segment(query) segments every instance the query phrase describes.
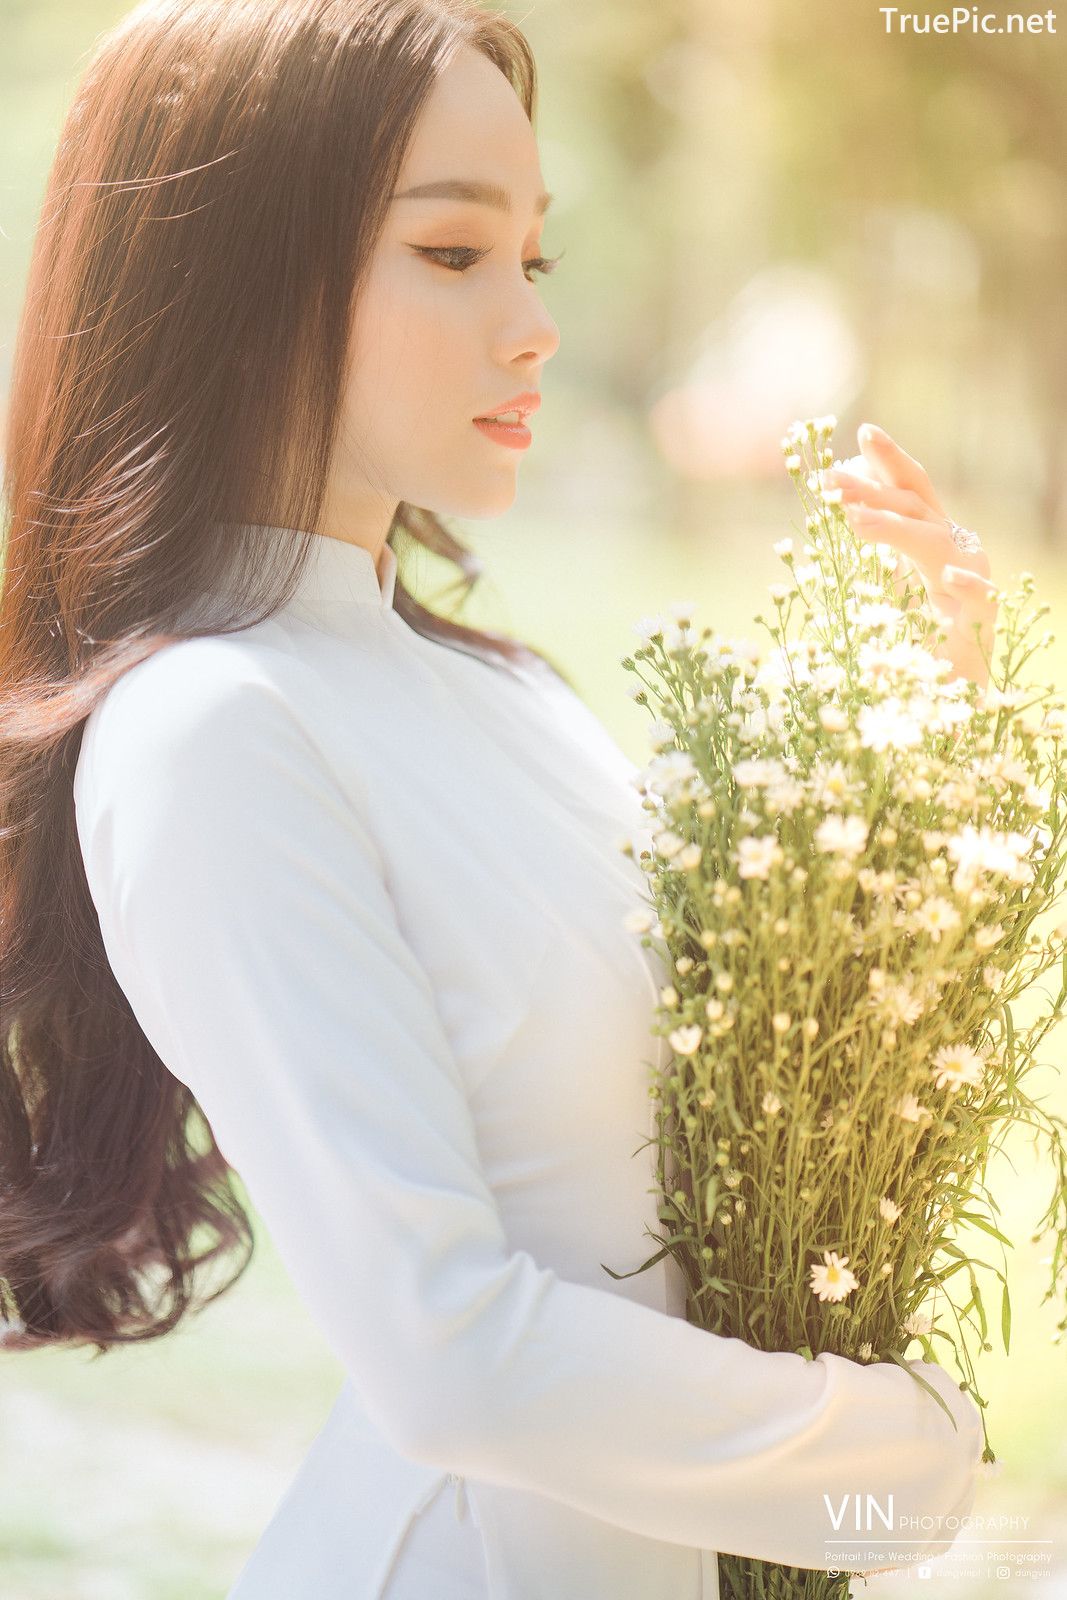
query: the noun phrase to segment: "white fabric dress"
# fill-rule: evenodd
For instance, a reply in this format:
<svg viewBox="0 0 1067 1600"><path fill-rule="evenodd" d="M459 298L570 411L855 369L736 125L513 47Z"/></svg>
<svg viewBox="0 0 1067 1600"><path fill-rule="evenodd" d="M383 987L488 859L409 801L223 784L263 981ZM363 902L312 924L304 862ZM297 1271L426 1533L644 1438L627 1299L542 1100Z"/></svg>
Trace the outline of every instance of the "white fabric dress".
<svg viewBox="0 0 1067 1600"><path fill-rule="evenodd" d="M233 635L178 641L126 673L87 719L75 780L77 831L109 961L146 1036L169 1070L192 1089L346 1374L334 1407L229 1595L244 1600L715 1600L716 1548L814 1567L828 1564L829 1510L847 1494L894 1495L897 1515L961 1516L971 1505L981 1437L977 1411L940 1369L924 1364L960 1420L959 1438L943 1411L898 1366L763 1352L687 1323L681 1269L670 1259L622 1280L659 1248L651 1067L669 1047L649 1032L664 968L622 921L644 899L641 871L617 849L619 837L646 826L628 759L577 695L548 673L511 670L415 633L392 608L395 559L387 548L384 585L366 549L320 537L295 599L275 616ZM292 535L261 527L265 553Z"/></svg>

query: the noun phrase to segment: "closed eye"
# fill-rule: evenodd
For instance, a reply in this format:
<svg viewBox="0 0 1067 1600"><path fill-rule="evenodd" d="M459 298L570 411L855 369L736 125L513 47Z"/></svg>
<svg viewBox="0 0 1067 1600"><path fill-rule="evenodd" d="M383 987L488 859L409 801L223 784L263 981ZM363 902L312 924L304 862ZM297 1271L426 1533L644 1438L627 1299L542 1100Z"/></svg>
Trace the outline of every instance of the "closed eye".
<svg viewBox="0 0 1067 1600"><path fill-rule="evenodd" d="M429 257L446 270L460 272L465 271L489 253L487 249L478 249L471 247L427 247L413 246L419 253ZM554 271L564 252L552 258L536 257L523 262L524 273L528 275L535 272L547 275Z"/></svg>

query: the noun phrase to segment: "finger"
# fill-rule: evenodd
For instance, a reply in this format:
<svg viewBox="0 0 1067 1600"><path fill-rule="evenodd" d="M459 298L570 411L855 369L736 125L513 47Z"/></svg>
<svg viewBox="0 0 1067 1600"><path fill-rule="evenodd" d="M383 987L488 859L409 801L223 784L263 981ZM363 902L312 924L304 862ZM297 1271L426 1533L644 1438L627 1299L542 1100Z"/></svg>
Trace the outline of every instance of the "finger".
<svg viewBox="0 0 1067 1600"><path fill-rule="evenodd" d="M998 610L1000 597L995 585L983 576L968 569L947 563L940 574L943 585L960 601L960 618L965 621L987 621L995 616Z"/></svg>
<svg viewBox="0 0 1067 1600"><path fill-rule="evenodd" d="M823 485L830 488L841 487L843 502L861 501L865 504L928 520L933 509L928 502L912 490L889 487L867 476L853 473L842 468L832 468L823 473Z"/></svg>
<svg viewBox="0 0 1067 1600"><path fill-rule="evenodd" d="M848 457L842 461L834 463L833 470L841 470L856 476L865 478L884 486L893 487L895 482L886 459L862 452Z"/></svg>
<svg viewBox="0 0 1067 1600"><path fill-rule="evenodd" d="M984 685L987 681L995 640L995 625L999 595L992 583L978 575L963 569L946 566L941 573L942 580L958 607L949 635L945 642L944 652L957 673Z"/></svg>
<svg viewBox="0 0 1067 1600"><path fill-rule="evenodd" d="M961 551L952 536L947 520L904 516L886 507L870 505L863 501L843 502L841 508L854 532L861 537L883 539L896 549L912 556L920 568L928 571L947 561L962 570L987 578L991 570L988 554L981 548L974 551ZM917 537L912 537L912 530L918 530Z"/></svg>
<svg viewBox="0 0 1067 1600"><path fill-rule="evenodd" d="M890 573L896 598L903 603L909 585L913 585L913 600L915 587L922 587L921 575L914 563L898 552L896 562ZM836 487L830 475L845 472L860 477L867 469L866 459L861 456L853 456L823 473L823 480L827 487ZM860 506L842 506L849 519ZM875 535L875 542L881 542L891 546L891 540L879 540ZM856 527L855 532L862 531Z"/></svg>
<svg viewBox="0 0 1067 1600"><path fill-rule="evenodd" d="M921 572L940 572L950 554L959 554L948 533L946 524L902 515L894 511L858 504L842 506L847 519L858 536L866 540L888 543L901 554L911 559Z"/></svg>
<svg viewBox="0 0 1067 1600"><path fill-rule="evenodd" d="M858 430L857 437L863 454L870 466L883 480L913 491L926 501L935 512L941 515L945 514L927 473L920 463L906 452L882 429L872 423L863 423Z"/></svg>

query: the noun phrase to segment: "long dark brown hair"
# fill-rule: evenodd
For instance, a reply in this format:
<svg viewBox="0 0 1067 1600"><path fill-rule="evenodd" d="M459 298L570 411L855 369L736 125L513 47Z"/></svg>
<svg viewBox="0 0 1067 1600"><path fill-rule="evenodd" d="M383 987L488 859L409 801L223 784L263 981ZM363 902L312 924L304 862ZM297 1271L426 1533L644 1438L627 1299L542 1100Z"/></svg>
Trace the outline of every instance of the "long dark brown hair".
<svg viewBox="0 0 1067 1600"><path fill-rule="evenodd" d="M3 586L0 602L0 1305L6 1349L56 1344L111 1346L160 1336L235 1284L253 1257L253 1227L200 1106L151 1049L109 967L84 872L74 818L73 779L85 718L121 674L169 642L260 621L293 596L316 536L338 427L353 310L416 120L440 70L464 42L478 48L508 77L532 123L537 79L529 44L513 22L464 0L144 0L98 42L66 117L46 190L16 342L5 454ZM417 631L505 663L524 662L559 671L540 651L424 609L396 577L394 608ZM419 543L458 564L471 586L479 564L432 511L400 503L388 536L405 550ZM281 582L273 562L256 566L248 524L306 531ZM229 593L234 610L200 628L185 616L191 595ZM214 1260L233 1270L204 1296L201 1269Z"/></svg>

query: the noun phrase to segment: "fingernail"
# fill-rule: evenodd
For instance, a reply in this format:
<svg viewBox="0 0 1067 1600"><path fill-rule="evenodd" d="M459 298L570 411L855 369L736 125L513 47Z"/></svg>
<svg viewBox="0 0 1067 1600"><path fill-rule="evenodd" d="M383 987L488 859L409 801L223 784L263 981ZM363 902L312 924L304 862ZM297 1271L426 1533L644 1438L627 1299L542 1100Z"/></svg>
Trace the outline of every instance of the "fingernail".
<svg viewBox="0 0 1067 1600"><path fill-rule="evenodd" d="M858 430L858 438L863 442L878 442L878 438L882 434L882 430L869 423L863 423Z"/></svg>
<svg viewBox="0 0 1067 1600"><path fill-rule="evenodd" d="M969 580L970 575L964 571L953 566L947 565L942 569L941 580L947 587L961 586L966 584Z"/></svg>

